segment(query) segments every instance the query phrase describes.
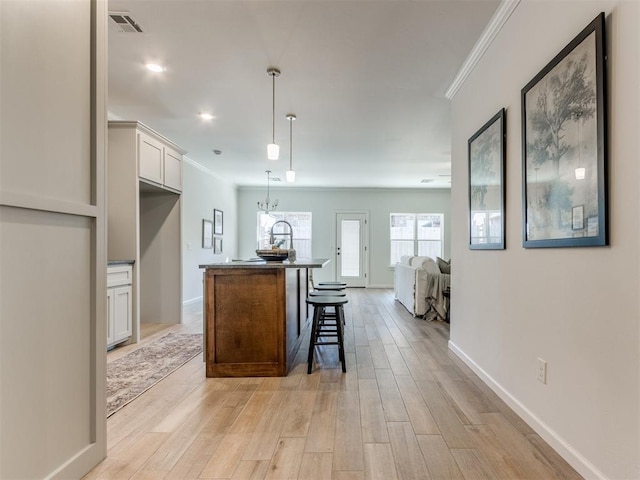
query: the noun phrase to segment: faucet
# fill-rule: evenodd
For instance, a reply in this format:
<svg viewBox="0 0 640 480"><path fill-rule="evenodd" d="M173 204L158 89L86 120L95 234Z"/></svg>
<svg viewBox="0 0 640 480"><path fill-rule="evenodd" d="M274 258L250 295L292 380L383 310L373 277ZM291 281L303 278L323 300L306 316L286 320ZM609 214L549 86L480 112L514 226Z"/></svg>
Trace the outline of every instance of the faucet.
<svg viewBox="0 0 640 480"><path fill-rule="evenodd" d="M290 223L285 220L280 220L275 222L272 226L270 230L270 243L273 244L275 243L275 236L289 236L290 241L289 248L291 250L293 250L293 229ZM274 233L274 228L278 223L283 223L289 226L289 233Z"/></svg>

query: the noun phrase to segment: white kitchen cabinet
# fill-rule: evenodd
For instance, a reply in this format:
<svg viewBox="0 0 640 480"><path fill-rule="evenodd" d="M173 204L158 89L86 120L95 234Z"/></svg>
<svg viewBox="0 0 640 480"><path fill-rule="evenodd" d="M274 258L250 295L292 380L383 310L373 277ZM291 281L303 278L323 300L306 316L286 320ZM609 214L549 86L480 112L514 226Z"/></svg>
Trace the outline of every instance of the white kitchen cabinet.
<svg viewBox="0 0 640 480"><path fill-rule="evenodd" d="M132 280L133 272L132 265L119 265L109 266L107 270L107 302L108 310L107 333L107 346L108 348L124 342L130 339L132 335Z"/></svg>
<svg viewBox="0 0 640 480"><path fill-rule="evenodd" d="M106 324L107 332L107 348L108 348L114 345L114 332L113 334L114 326L114 322L113 318L114 314L114 288L107 288L107 320Z"/></svg>
<svg viewBox="0 0 640 480"><path fill-rule="evenodd" d="M132 291L131 285L113 288L114 305L113 328L114 335L113 343L116 344L129 339L132 333Z"/></svg>
<svg viewBox="0 0 640 480"><path fill-rule="evenodd" d="M140 122L134 121L109 121L109 146L111 159L111 150L115 148L118 156L124 157L130 162L137 167L137 176L143 182L152 184L156 187L174 192L182 192L182 168L183 156L186 152L170 140Z"/></svg>
<svg viewBox="0 0 640 480"><path fill-rule="evenodd" d="M164 168L163 173L163 185L174 190L182 191L182 154L170 148L165 147L164 154L164 160L163 164Z"/></svg>
<svg viewBox="0 0 640 480"><path fill-rule="evenodd" d="M128 300L133 307L131 343L140 341L141 323L153 323L176 324L182 322L182 289L181 216L182 168L184 151L170 140L138 121L110 121L108 131L107 195L108 203L108 260L133 260L132 293ZM112 293L114 314L120 308L125 308L125 296ZM113 342L127 327L118 328L114 323Z"/></svg>
<svg viewBox="0 0 640 480"><path fill-rule="evenodd" d="M139 177L153 182L162 185L164 184L164 163L163 165L164 147L162 142L142 132L138 132L138 151Z"/></svg>
<svg viewBox="0 0 640 480"><path fill-rule="evenodd" d="M179 192L182 190L182 169L183 153L177 146L165 138L138 123L136 128L138 141L138 174L140 179L152 182L159 186Z"/></svg>

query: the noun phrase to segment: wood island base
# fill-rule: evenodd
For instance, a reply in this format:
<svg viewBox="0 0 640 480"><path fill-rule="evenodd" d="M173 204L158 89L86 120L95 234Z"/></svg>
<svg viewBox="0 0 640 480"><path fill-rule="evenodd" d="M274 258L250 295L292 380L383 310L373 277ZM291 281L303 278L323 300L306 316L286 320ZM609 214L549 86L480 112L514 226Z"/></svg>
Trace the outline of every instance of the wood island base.
<svg viewBox="0 0 640 480"><path fill-rule="evenodd" d="M286 376L298 351L303 334L309 323L308 309L305 300L308 293L308 268L317 268L326 265L327 259L293 263L285 262L276 264L244 262L204 265L204 302L205 322L204 326L206 377L219 377Z"/></svg>

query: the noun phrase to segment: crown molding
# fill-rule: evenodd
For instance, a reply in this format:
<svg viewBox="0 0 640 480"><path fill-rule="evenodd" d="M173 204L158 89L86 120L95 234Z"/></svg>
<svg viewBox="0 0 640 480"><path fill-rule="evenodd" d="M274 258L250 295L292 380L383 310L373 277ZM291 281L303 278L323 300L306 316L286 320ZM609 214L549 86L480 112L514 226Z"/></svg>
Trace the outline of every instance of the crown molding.
<svg viewBox="0 0 640 480"><path fill-rule="evenodd" d="M235 188L238 188L238 185L223 177L218 174L207 167L196 161L186 156L183 156L183 162L190 165L203 172L215 178L220 181L226 182Z"/></svg>
<svg viewBox="0 0 640 480"><path fill-rule="evenodd" d="M483 32L479 38L444 95L447 99L452 100L476 66L495 38L519 4L521 0L503 0Z"/></svg>
<svg viewBox="0 0 640 480"><path fill-rule="evenodd" d="M299 186L294 187L288 186L271 186L270 189L273 192L287 193L288 192L329 192L342 193L346 192L395 193L423 193L427 194L444 193L450 193L452 189L443 187L441 188L417 188L413 187L409 188L395 187L329 187L307 186L309 187ZM243 192L250 192L264 190L265 186L253 185L238 185L238 191Z"/></svg>

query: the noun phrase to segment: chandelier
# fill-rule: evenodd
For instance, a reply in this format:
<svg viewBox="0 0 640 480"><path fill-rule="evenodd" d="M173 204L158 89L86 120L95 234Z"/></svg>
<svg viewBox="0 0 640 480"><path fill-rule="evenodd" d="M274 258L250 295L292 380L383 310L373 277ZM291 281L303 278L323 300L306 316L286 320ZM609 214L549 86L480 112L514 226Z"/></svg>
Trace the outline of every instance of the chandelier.
<svg viewBox="0 0 640 480"><path fill-rule="evenodd" d="M271 171L266 169L265 173L267 173L267 194L266 199L262 202L258 201L257 204L258 208L266 214L268 214L273 211L277 209L278 205L278 200L276 199L272 202L270 198L270 191L269 187L270 183L270 175Z"/></svg>

